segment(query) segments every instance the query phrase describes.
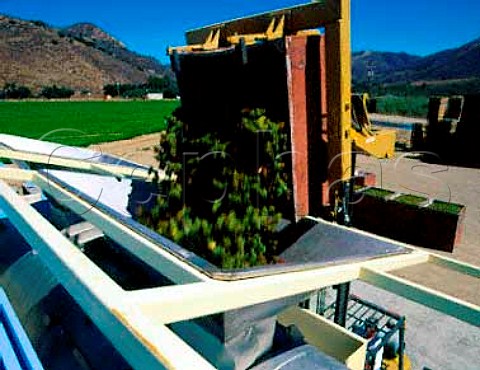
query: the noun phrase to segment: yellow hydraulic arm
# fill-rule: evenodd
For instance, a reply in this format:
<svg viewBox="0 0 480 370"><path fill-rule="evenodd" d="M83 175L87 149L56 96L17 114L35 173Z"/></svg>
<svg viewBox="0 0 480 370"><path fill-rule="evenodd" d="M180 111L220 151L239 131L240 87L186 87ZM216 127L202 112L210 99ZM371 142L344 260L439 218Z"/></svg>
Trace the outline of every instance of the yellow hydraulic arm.
<svg viewBox="0 0 480 370"><path fill-rule="evenodd" d="M393 158L395 151L396 134L394 130L373 130L368 115L367 105L368 95L366 94L352 94L352 121L351 136L355 150L377 158Z"/></svg>

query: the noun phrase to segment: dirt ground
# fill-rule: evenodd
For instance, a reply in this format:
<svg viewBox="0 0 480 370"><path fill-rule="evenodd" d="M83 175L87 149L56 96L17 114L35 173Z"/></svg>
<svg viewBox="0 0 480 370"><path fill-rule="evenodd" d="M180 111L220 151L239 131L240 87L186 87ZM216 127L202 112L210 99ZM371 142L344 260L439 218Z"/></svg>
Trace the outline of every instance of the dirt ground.
<svg viewBox="0 0 480 370"><path fill-rule="evenodd" d="M377 174L377 186L388 189L466 205L463 239L452 254L444 253L445 255L480 266L480 169L423 163L415 153L398 153L396 159L380 160L359 156L357 168ZM352 289L356 294L407 317L407 353L411 357L414 369L450 370L467 369L476 370L480 369L480 330L462 322L363 283L355 282ZM394 274L476 304L480 306L480 279L470 278L442 268L428 265L420 265L398 271ZM159 143L159 133L127 140L111 143L95 145L93 149L117 155L147 165L156 166L153 147Z"/></svg>
<svg viewBox="0 0 480 370"><path fill-rule="evenodd" d="M154 134L144 135L130 139L106 143L96 144L89 146L90 149L105 153L116 155L124 159L156 168L158 164L155 158L154 146L158 146L160 138L160 133L156 133Z"/></svg>

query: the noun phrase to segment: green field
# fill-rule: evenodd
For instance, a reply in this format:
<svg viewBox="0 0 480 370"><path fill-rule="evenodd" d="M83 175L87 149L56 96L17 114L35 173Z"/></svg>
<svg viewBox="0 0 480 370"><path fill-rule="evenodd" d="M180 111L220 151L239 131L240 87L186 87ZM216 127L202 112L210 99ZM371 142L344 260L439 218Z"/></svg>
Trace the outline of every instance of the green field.
<svg viewBox="0 0 480 370"><path fill-rule="evenodd" d="M58 142L66 145L85 146L92 144L126 139L163 130L165 126L165 118L171 114L180 104L176 101L159 101L155 102L135 101L87 102L38 102L28 101L26 102L0 102L0 133L10 134L48 141ZM386 96L378 98L378 104L377 108L379 113L409 116L425 117L428 105L428 97L404 97Z"/></svg>
<svg viewBox="0 0 480 370"><path fill-rule="evenodd" d="M141 135L160 131L165 128L165 118L171 114L180 104L176 101L155 101L148 102L140 101L106 102L0 102L0 133L16 135L48 141L58 142L67 145L85 146L96 143L126 139Z"/></svg>
<svg viewBox="0 0 480 370"><path fill-rule="evenodd" d="M429 98L426 96L398 96L388 95L377 98L377 112L383 114L404 116L409 117L426 118L428 111L428 104Z"/></svg>

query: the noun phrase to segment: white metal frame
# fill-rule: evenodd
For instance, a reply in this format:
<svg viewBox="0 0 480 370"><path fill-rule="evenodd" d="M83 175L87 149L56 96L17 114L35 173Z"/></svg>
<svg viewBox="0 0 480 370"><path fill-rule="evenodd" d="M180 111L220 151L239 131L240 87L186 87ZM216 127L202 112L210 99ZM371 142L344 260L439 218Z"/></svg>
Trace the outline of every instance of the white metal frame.
<svg viewBox="0 0 480 370"><path fill-rule="evenodd" d="M5 183L0 180L0 205L13 224L38 253L44 263L110 341L134 368L161 368L184 369L195 367L199 369L212 369L211 365L165 325L316 290L329 286L359 279L480 327L480 308L472 304L394 276L388 272L409 266L426 263L433 263L480 279L480 268L410 247L411 253L358 262L230 282L218 281L212 279L112 218L51 181L39 172L10 169L0 169L0 179L22 181L32 181L44 191L101 229L124 248L162 273L178 285L126 292L112 280ZM337 332L342 330L331 323L333 330Z"/></svg>
<svg viewBox="0 0 480 370"><path fill-rule="evenodd" d="M13 160L24 161L30 163L35 163L52 166L57 166L77 170L81 170L97 174L101 174L118 177L138 178L147 181L152 180L154 176L153 172L140 165L137 167L133 167L117 164L111 164L98 162L86 159L81 159L65 158L60 156L43 154L17 150L4 149L0 149L0 158L7 158ZM160 180L165 178L165 173L161 170L158 174Z"/></svg>

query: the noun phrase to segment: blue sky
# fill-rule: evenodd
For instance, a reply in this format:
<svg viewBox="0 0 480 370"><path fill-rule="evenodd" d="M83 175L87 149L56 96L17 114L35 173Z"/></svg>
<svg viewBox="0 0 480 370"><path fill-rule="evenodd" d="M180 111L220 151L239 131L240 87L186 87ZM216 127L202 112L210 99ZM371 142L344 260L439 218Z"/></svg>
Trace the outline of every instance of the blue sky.
<svg viewBox="0 0 480 370"><path fill-rule="evenodd" d="M86 21L95 23L136 51L156 57L166 62L165 50L168 45L183 45L185 30L241 16L303 3L309 1L295 0L270 0L256 1L234 0L205 0L201 1L189 0L145 0L135 1L119 0L113 1L95 0L72 1L66 0L0 0L0 12L26 19L42 20L55 26L63 26ZM447 48L452 48L480 37L480 0L404 0L400 1L378 0L352 0L352 50L404 51L412 54L425 55Z"/></svg>

